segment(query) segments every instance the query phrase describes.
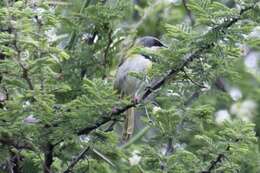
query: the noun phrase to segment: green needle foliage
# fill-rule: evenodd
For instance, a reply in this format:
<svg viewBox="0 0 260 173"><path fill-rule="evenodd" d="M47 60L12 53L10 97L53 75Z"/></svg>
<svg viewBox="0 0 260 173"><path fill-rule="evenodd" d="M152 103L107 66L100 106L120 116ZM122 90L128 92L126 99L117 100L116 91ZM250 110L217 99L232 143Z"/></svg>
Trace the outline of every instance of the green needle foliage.
<svg viewBox="0 0 260 173"><path fill-rule="evenodd" d="M17 173L43 173L70 172L81 173L85 172L96 173L217 173L228 172L260 173L260 144L259 140L260 130L260 100L259 55L260 47L259 26L260 2L256 0L183 0L170 1L164 0L70 0L58 1L2 0L0 4L0 172ZM152 56L155 62L148 74L130 74L142 80L152 79L142 93L140 101L134 101L129 97L121 98L119 93L114 89L113 83L116 69L124 57L135 53L141 53ZM133 137L128 143L120 145L122 126L126 110L134 106L141 115L138 120L143 125L136 129ZM150 35L160 38L168 47L156 52L132 45L138 37ZM250 69L246 67L245 59L251 52L256 52L256 68ZM231 92L234 87L239 88L240 95L235 99ZM225 117L218 118L218 110L226 110Z"/></svg>

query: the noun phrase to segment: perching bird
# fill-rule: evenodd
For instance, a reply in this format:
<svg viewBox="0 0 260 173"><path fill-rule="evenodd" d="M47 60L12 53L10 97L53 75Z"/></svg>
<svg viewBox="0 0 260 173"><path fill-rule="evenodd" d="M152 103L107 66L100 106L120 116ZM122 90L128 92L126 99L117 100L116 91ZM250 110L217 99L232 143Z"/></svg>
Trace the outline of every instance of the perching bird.
<svg viewBox="0 0 260 173"><path fill-rule="evenodd" d="M136 99L140 98L140 93L144 90L146 86L146 82L133 76L129 75L130 72L146 74L148 70L152 67L152 59L150 56L142 54L133 54L129 56L119 65L116 75L115 82L115 87L121 94L121 96L131 96ZM126 114L124 124L122 137L122 141L125 142L129 140L129 139L132 135L134 131L134 108L131 108L126 111ZM162 47L166 47L165 45L161 43L161 41L154 37L150 36L146 36L138 39L135 45L137 46L144 47L148 49L152 49L155 50L158 48Z"/></svg>

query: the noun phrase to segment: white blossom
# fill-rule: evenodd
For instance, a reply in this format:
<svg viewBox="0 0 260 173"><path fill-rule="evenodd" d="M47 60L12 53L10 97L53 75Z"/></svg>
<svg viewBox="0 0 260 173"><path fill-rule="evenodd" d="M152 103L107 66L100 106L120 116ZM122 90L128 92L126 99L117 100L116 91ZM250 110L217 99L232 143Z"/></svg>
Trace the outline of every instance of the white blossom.
<svg viewBox="0 0 260 173"><path fill-rule="evenodd" d="M242 95L241 91L237 88L232 88L229 90L229 94L234 101L238 101L242 96Z"/></svg>
<svg viewBox="0 0 260 173"><path fill-rule="evenodd" d="M56 29L52 28L50 29L46 31L45 30L45 34L47 37L48 42L53 42L57 40Z"/></svg>
<svg viewBox="0 0 260 173"><path fill-rule="evenodd" d="M230 115L228 111L229 110L220 110L216 112L215 115L215 121L219 124L221 124L225 121L230 121L231 120Z"/></svg>
<svg viewBox="0 0 260 173"><path fill-rule="evenodd" d="M0 91L0 102L2 102L6 100L7 98L6 94L5 94Z"/></svg>
<svg viewBox="0 0 260 173"><path fill-rule="evenodd" d="M236 103L231 106L230 111L231 113L235 115L239 118L245 121L251 121L253 117L257 107L257 104L252 100L244 100L246 101Z"/></svg>
<svg viewBox="0 0 260 173"><path fill-rule="evenodd" d="M172 92L174 91L169 89L166 94L168 96L169 96L182 97L180 96L181 95L175 92Z"/></svg>
<svg viewBox="0 0 260 173"><path fill-rule="evenodd" d="M139 154L141 153L137 150L134 150L131 157L129 158L129 162L131 166L133 166L139 164L139 163L141 160L141 156Z"/></svg>
<svg viewBox="0 0 260 173"><path fill-rule="evenodd" d="M153 108L152 112L155 113L161 110L162 109L158 106L157 106L153 107Z"/></svg>
<svg viewBox="0 0 260 173"><path fill-rule="evenodd" d="M32 115L27 116L24 120L24 123L28 124L32 124L40 122L39 121L39 119L35 118L34 115L30 114Z"/></svg>

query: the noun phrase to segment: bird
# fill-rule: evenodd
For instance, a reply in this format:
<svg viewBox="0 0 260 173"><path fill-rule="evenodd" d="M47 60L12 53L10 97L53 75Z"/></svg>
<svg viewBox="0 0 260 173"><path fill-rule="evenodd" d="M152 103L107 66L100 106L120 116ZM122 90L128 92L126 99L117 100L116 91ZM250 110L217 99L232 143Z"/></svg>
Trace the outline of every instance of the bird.
<svg viewBox="0 0 260 173"><path fill-rule="evenodd" d="M143 54L131 54L125 58L119 65L115 76L114 87L118 90L122 97L126 96L130 96L134 99L140 99L140 95L142 91L146 88L147 83L148 82L129 74L132 72L139 74L147 74L148 70L152 68L153 60L151 56ZM135 116L134 107L130 107L126 112L123 129L122 140L123 143L127 142L131 137L134 131L135 121ZM137 39L133 46L142 47L147 49L156 50L159 48L166 47L160 40L155 37L151 36L145 36Z"/></svg>

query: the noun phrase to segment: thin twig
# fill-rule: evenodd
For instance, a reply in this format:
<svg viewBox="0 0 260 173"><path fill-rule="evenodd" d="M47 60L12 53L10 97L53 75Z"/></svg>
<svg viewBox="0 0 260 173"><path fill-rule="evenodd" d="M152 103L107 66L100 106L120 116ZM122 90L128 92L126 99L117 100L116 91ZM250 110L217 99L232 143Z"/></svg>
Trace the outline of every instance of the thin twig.
<svg viewBox="0 0 260 173"><path fill-rule="evenodd" d="M114 131L113 130L115 125L117 121L118 120L113 120L112 122L107 129L103 130L106 132Z"/></svg>
<svg viewBox="0 0 260 173"><path fill-rule="evenodd" d="M150 130L151 126L150 127L149 125L145 127L134 136L126 143L120 147L122 148L120 149L125 149L132 145L133 144L140 139Z"/></svg>
<svg viewBox="0 0 260 173"><path fill-rule="evenodd" d="M74 29L70 35L70 39L68 45L66 45L65 49L68 49L69 50L73 48L75 43L76 43L77 33L75 29ZM79 15L81 15L83 13L85 8L88 7L89 4L91 0L85 0L82 5L81 10L80 8ZM95 36L94 37L95 39Z"/></svg>
<svg viewBox="0 0 260 173"><path fill-rule="evenodd" d="M201 88L208 88L202 84L199 83L193 80L187 73L183 68L183 71L185 75L185 77L195 85Z"/></svg>
<svg viewBox="0 0 260 173"><path fill-rule="evenodd" d="M112 36L113 30L111 29L109 29L108 34L108 42L106 47L104 51L104 56L103 63L104 69L104 73L103 80L106 76L107 66L109 62L108 60L108 56L110 48L111 45L113 41Z"/></svg>
<svg viewBox="0 0 260 173"><path fill-rule="evenodd" d="M218 154L215 160L211 161L211 163L207 170L205 171L200 172L202 173L210 173L216 168L218 164L222 162L222 161L225 157L226 156L222 153L221 153L219 154ZM229 151L230 149L230 145L228 145L228 148L227 146L226 151Z"/></svg>
<svg viewBox="0 0 260 173"><path fill-rule="evenodd" d="M19 63L23 70L23 72L22 76L26 81L28 85L30 90L34 90L34 89L31 79L29 77L28 73L28 69L24 67L21 63Z"/></svg>
<svg viewBox="0 0 260 173"><path fill-rule="evenodd" d="M174 138L170 137L169 136L166 149L165 156L168 156L173 153L174 149L173 144L173 139Z"/></svg>
<svg viewBox="0 0 260 173"><path fill-rule="evenodd" d="M190 9L188 8L187 4L187 0L182 0L183 4L184 7L186 11L192 26L195 24L195 20L192 14Z"/></svg>
<svg viewBox="0 0 260 173"><path fill-rule="evenodd" d="M68 167L63 173L70 173L75 166L80 160L84 159L85 154L89 151L90 147L89 145L88 147L83 150L70 164Z"/></svg>
<svg viewBox="0 0 260 173"><path fill-rule="evenodd" d="M13 152L10 148L9 150L10 156L10 160L12 168L11 168L13 172L14 173L22 173L21 167L21 163L22 159L21 157L22 157L19 152L15 153L17 152Z"/></svg>
<svg viewBox="0 0 260 173"><path fill-rule="evenodd" d="M187 106L191 105L192 102L200 96L201 92L201 90L197 91L195 91L184 103L185 106Z"/></svg>
<svg viewBox="0 0 260 173"><path fill-rule="evenodd" d="M34 90L34 88L30 78L29 79L28 70L22 63L21 60L21 51L18 46L18 36L17 32L13 27L12 31L13 29L14 37L14 44L13 44L15 49L17 53L17 61L18 65L22 68L22 78L24 78L24 79L27 83L29 87L30 90Z"/></svg>
<svg viewBox="0 0 260 173"><path fill-rule="evenodd" d="M12 23L10 21L12 20L13 16L10 15L11 13L9 9L9 8L8 9L8 16L10 20L9 23L10 32L14 34L14 38L13 43L15 49L17 53L17 59L14 60L16 60L18 65L22 68L23 71L22 76L26 81L28 83L30 90L33 90L34 88L28 74L28 70L21 62L21 51L18 46L18 34L15 27L13 27ZM7 8L8 6L9 7L9 1L7 0L5 1Z"/></svg>
<svg viewBox="0 0 260 173"><path fill-rule="evenodd" d="M115 167L115 165L116 164L112 163L112 161L108 159L105 155L98 151L97 149L93 148L92 151L98 156L106 162L112 166Z"/></svg>
<svg viewBox="0 0 260 173"><path fill-rule="evenodd" d="M13 167L12 163L10 159L7 159L7 169L9 172L10 173L14 173L13 168Z"/></svg>
<svg viewBox="0 0 260 173"><path fill-rule="evenodd" d="M48 143L47 142L46 148L44 154L44 163L43 167L44 169L44 173L52 173L51 168L51 166L53 162L53 154L54 146L52 144Z"/></svg>
<svg viewBox="0 0 260 173"><path fill-rule="evenodd" d="M218 164L222 162L225 157L226 157L224 153L221 153L217 155L216 159L210 162L211 163L207 170L206 171L202 171L199 173L210 173L216 168ZM225 150L226 152L230 151L231 147L231 146L229 143ZM233 142L236 143L240 141L239 137L238 139L237 139Z"/></svg>

